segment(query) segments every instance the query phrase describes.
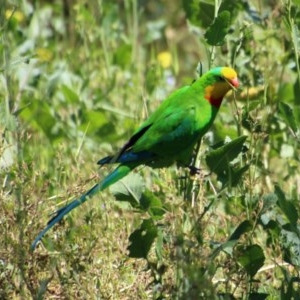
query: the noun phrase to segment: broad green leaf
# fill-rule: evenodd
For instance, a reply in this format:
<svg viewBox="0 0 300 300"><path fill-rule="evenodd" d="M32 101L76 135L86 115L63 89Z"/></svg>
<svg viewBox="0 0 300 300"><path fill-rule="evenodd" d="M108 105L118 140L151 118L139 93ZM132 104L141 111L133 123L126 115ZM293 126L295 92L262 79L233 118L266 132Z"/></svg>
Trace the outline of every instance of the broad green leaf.
<svg viewBox="0 0 300 300"><path fill-rule="evenodd" d="M222 0L218 12L219 14L224 11L229 11L231 15L231 20L235 19L235 18L238 14L238 13L244 9L245 1L241 0L231 1L233 0Z"/></svg>
<svg viewBox="0 0 300 300"><path fill-rule="evenodd" d="M234 167L229 164L228 164L226 169L219 173L217 173L218 176L218 180L222 183L223 187L227 186L228 187L235 187L238 185L241 180L244 173L249 169L249 165L246 165L242 167Z"/></svg>
<svg viewBox="0 0 300 300"><path fill-rule="evenodd" d="M251 132L260 133L262 132L262 128L260 124L257 120L253 118L249 112L250 111L243 110L242 117L242 126Z"/></svg>
<svg viewBox="0 0 300 300"><path fill-rule="evenodd" d="M243 234L252 230L253 227L250 221L248 220L246 220L244 221L238 225L238 226L231 235L228 240L238 240L242 234Z"/></svg>
<svg viewBox="0 0 300 300"><path fill-rule="evenodd" d="M273 211L268 211L265 213L263 213L260 217L260 221L262 225L266 228L269 228L270 226L270 225L274 227L274 222L277 223L273 220L276 220L276 216L277 214L275 210Z"/></svg>
<svg viewBox="0 0 300 300"><path fill-rule="evenodd" d="M155 65L151 65L146 71L146 75L145 86L147 90L148 93L151 94L157 86L159 83L161 78L159 75L159 68Z"/></svg>
<svg viewBox="0 0 300 300"><path fill-rule="evenodd" d="M294 102L295 106L299 106L300 104L300 100L298 95L300 94L300 83L298 79L299 78L297 78L294 84L294 95L297 95L294 98Z"/></svg>
<svg viewBox="0 0 300 300"><path fill-rule="evenodd" d="M163 258L163 231L162 229L158 227L157 230L157 235L155 249L157 258L160 260L164 259Z"/></svg>
<svg viewBox="0 0 300 300"><path fill-rule="evenodd" d="M130 236L129 238L130 244L128 247L129 253L129 257L140 258L144 258L146 259L152 245L154 241L157 236L157 228L154 223L152 219L144 219L139 229L135 230Z"/></svg>
<svg viewBox="0 0 300 300"><path fill-rule="evenodd" d="M124 69L129 65L130 65L131 61L132 50L132 46L128 44L123 44L118 48L114 54L114 64L116 64L120 66L120 67Z"/></svg>
<svg viewBox="0 0 300 300"><path fill-rule="evenodd" d="M227 179L224 183L223 181L223 185L228 185L232 187L236 187L239 183L242 178L243 174L249 169L250 165L246 165L240 168L233 168L230 166L231 167L227 170L230 171L226 173L227 177Z"/></svg>
<svg viewBox="0 0 300 300"><path fill-rule="evenodd" d="M187 19L194 25L204 28L206 28L212 23L214 16L214 1L207 1L205 2L197 0L182 0L183 7L186 14Z"/></svg>
<svg viewBox="0 0 300 300"><path fill-rule="evenodd" d="M277 204L281 210L285 215L289 221L293 226L296 226L298 218L298 213L296 208L292 202L291 201L287 201L284 193L281 188L277 185L275 185L275 193L277 196L278 197Z"/></svg>
<svg viewBox="0 0 300 300"><path fill-rule="evenodd" d="M215 0L182 0L183 8L186 14L187 19L194 25L202 28L207 29L212 23L214 19L215 9ZM218 12L220 15L223 11L227 11L231 12L232 18L235 18L240 10L241 10L244 3L243 1L239 0L234 1L230 0L222 0Z"/></svg>
<svg viewBox="0 0 300 300"><path fill-rule="evenodd" d="M282 227L282 229L280 233L280 240L283 250L283 257L285 261L291 264L298 266L300 266L300 225L294 226L289 225L291 224L287 224Z"/></svg>
<svg viewBox="0 0 300 300"><path fill-rule="evenodd" d="M52 112L52 108L48 105L46 101L42 101L34 99L20 114L23 118L29 122L31 122L34 127L41 129L48 138L52 141L59 137L64 136L59 124L58 120Z"/></svg>
<svg viewBox="0 0 300 300"><path fill-rule="evenodd" d="M229 240L223 243L212 243L212 247L214 248L213 254L212 252L211 257L213 259L217 257L221 251L223 251L231 256L233 256L233 251L235 246L237 242L236 240Z"/></svg>
<svg viewBox="0 0 300 300"><path fill-rule="evenodd" d="M296 123L298 128L300 128L300 110L300 106L295 106L293 110L294 115ZM300 133L299 134L300 129L298 131L298 137Z"/></svg>
<svg viewBox="0 0 300 300"><path fill-rule="evenodd" d="M252 100L243 108L243 112L244 111L250 112L256 109L261 105L261 101L259 100Z"/></svg>
<svg viewBox="0 0 300 300"><path fill-rule="evenodd" d="M125 201L130 203L134 207L142 210L147 212L151 215L153 219L161 219L165 212L165 210L159 198L158 198L152 193L148 190L145 190L145 183L143 177L140 175L135 173L131 173L121 180L117 182L110 187L111 192L118 201Z"/></svg>
<svg viewBox="0 0 300 300"><path fill-rule="evenodd" d="M231 16L230 12L225 10L225 11L221 12L214 21L212 25L209 27L204 36L208 44L212 46L219 46L223 45L225 41L224 40L229 30L229 28L231 24Z"/></svg>
<svg viewBox="0 0 300 300"><path fill-rule="evenodd" d="M85 132L85 131L89 134L93 134L96 132L100 131L102 127L106 125L108 123L108 119L107 114L101 111L95 110L84 110L81 115L81 122L82 122L79 128L83 131Z"/></svg>
<svg viewBox="0 0 300 300"><path fill-rule="evenodd" d="M297 127L295 119L293 112L293 109L287 104L283 102L279 102L279 113L281 117L291 129L295 132L297 131Z"/></svg>
<svg viewBox="0 0 300 300"><path fill-rule="evenodd" d="M140 205L140 200L142 196L142 194L145 189L145 183L141 175L134 173L130 173L130 174L121 180L117 182L110 187L111 192L118 201L124 201L128 202L134 207L139 207Z"/></svg>
<svg viewBox="0 0 300 300"><path fill-rule="evenodd" d="M218 253L219 250L222 250L232 256L233 256L233 254L234 248L237 242L241 235L252 230L252 224L247 220L246 220L241 223L238 226L234 231L232 234L225 243L222 243L216 253Z"/></svg>
<svg viewBox="0 0 300 300"><path fill-rule="evenodd" d="M11 131L15 131L17 127L17 121L16 114L11 114L6 107L6 105L5 101L0 101L0 124L2 128L5 128Z"/></svg>
<svg viewBox="0 0 300 300"><path fill-rule="evenodd" d="M252 292L254 293L250 293L247 297L248 300L264 300L268 298L269 295L270 297L270 294L264 293L260 293Z"/></svg>
<svg viewBox="0 0 300 300"><path fill-rule="evenodd" d="M247 137L248 136L242 136L218 148L211 151L207 154L205 159L207 164L211 171L217 173L217 174L227 170L228 168L228 163L238 156L242 151L244 142L246 141Z"/></svg>
<svg viewBox="0 0 300 300"><path fill-rule="evenodd" d="M154 219L161 219L165 212L165 210L162 204L160 199L153 194L153 193L148 190L145 190L142 195L140 200L140 204L142 208L148 212Z"/></svg>
<svg viewBox="0 0 300 300"><path fill-rule="evenodd" d="M279 101L280 101L279 103L283 102L282 101L286 103L291 103L294 99L295 98L294 91L294 87L293 83L289 82L288 83L284 83L281 85L280 86L277 96Z"/></svg>
<svg viewBox="0 0 300 300"><path fill-rule="evenodd" d="M299 53L300 43L300 37L299 30L297 26L297 24L292 24L292 28L291 26L292 32L292 42L294 47L294 51L297 53Z"/></svg>
<svg viewBox="0 0 300 300"><path fill-rule="evenodd" d="M216 257L219 253L221 250L227 253L232 256L233 256L233 254L234 248L238 240L241 236L243 234L252 230L252 225L250 221L246 220L241 223L238 226L231 235L226 242L219 244L218 245L211 256Z"/></svg>
<svg viewBox="0 0 300 300"><path fill-rule="evenodd" d="M64 84L60 87L60 89L64 96L65 100L69 103L77 103L79 101L79 97L78 97L77 93L74 92L71 88Z"/></svg>
<svg viewBox="0 0 300 300"><path fill-rule="evenodd" d="M264 228L268 229L277 230L279 233L279 228L280 226L276 220L277 220L278 215L278 211L274 209L276 205L278 198L276 194L274 193L270 193L268 194L267 194L262 197L263 203L262 214L261 212L260 219L260 223Z"/></svg>
<svg viewBox="0 0 300 300"><path fill-rule="evenodd" d="M233 139L237 138L238 136L237 130L234 128L230 126L224 126L223 122L215 122L214 124L216 139L220 140L224 140L227 136L229 136Z"/></svg>
<svg viewBox="0 0 300 300"><path fill-rule="evenodd" d="M263 201L263 208L266 209L273 208L274 205L276 205L277 199L277 195L274 193L271 193L264 195L262 199Z"/></svg>
<svg viewBox="0 0 300 300"><path fill-rule="evenodd" d="M263 266L265 259L265 257L262 248L258 245L254 245L246 246L240 245L237 249L236 248L237 252L236 254L238 263L245 269L249 276L254 277L258 270Z"/></svg>

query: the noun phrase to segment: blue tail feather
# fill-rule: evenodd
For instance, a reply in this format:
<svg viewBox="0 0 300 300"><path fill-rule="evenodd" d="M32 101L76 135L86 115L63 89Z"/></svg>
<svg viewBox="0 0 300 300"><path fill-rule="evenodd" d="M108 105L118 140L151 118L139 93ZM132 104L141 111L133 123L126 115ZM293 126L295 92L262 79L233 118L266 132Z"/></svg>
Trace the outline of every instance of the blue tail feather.
<svg viewBox="0 0 300 300"><path fill-rule="evenodd" d="M46 233L49 230L57 223L66 215L71 211L85 202L91 198L97 193L105 189L122 178L126 176L129 172L139 165L141 163L130 163L132 164L120 165L112 172L106 177L105 177L103 181L95 185L89 190L77 199L74 200L70 203L55 212L55 216L49 221L45 229L41 231L32 244L30 248L32 252L38 243Z"/></svg>
<svg viewBox="0 0 300 300"><path fill-rule="evenodd" d="M155 158L155 154L152 153L147 151L143 151L135 153L131 151L130 151L122 153L115 161L113 156L108 156L103 158L97 162L97 164L102 165L111 163L112 160L115 163L128 163L137 162L137 160L140 164L144 161L148 161L151 160Z"/></svg>

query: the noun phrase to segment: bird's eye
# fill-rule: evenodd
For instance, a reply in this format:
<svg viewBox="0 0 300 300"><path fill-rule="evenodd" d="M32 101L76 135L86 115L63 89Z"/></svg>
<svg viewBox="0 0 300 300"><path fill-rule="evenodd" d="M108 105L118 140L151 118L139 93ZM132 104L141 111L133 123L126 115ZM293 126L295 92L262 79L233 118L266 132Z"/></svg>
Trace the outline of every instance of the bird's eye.
<svg viewBox="0 0 300 300"><path fill-rule="evenodd" d="M225 79L221 76L219 76L218 79L220 81L225 81Z"/></svg>

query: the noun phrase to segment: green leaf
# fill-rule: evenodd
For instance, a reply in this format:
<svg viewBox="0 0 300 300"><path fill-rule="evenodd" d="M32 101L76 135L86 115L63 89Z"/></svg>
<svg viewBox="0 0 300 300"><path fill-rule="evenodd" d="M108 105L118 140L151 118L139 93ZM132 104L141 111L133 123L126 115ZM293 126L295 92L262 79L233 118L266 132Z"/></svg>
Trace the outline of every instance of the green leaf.
<svg viewBox="0 0 300 300"><path fill-rule="evenodd" d="M297 224L298 217L298 213L296 208L291 201L287 201L284 193L278 185L275 185L275 193L277 196L278 197L277 204L281 210L285 215L289 221L293 226L296 226Z"/></svg>
<svg viewBox="0 0 300 300"><path fill-rule="evenodd" d="M148 190L144 190L146 191L142 194L140 202L141 207L145 210L155 219L161 219L165 212L165 210L162 204L160 199L156 197L153 193Z"/></svg>
<svg viewBox="0 0 300 300"><path fill-rule="evenodd" d="M231 235L228 240L230 241L233 240L238 240L242 234L243 234L252 230L252 225L250 221L248 220L246 220L244 221L238 225L238 226Z"/></svg>
<svg viewBox="0 0 300 300"><path fill-rule="evenodd" d="M277 201L277 195L274 193L270 193L265 195L264 195L262 199L263 201L263 206L264 210L266 209L273 208L274 204L275 205Z"/></svg>
<svg viewBox="0 0 300 300"><path fill-rule="evenodd" d="M111 193L113 194L117 201L124 201L130 203L132 207L148 212L154 220L161 219L165 212L165 209L162 204L160 199L148 190L145 190L145 182L142 176L135 173L131 173L121 180L112 185L110 188Z"/></svg>
<svg viewBox="0 0 300 300"><path fill-rule="evenodd" d="M283 259L287 262L294 265L299 266L300 266L300 227L299 225L295 226L291 226L291 224L287 224L282 227L282 229L280 233L280 242L282 246L283 250Z"/></svg>
<svg viewBox="0 0 300 300"><path fill-rule="evenodd" d="M157 66L153 65L151 65L146 71L146 75L145 86L148 93L151 94L160 82L161 77L160 77L159 73L159 69Z"/></svg>
<svg viewBox="0 0 300 300"><path fill-rule="evenodd" d="M273 208L276 206L278 197L275 193L270 193L268 194L267 194L262 197L263 203L263 205L260 217L260 223L264 228L269 229L274 229L278 230L279 226L279 224L274 220L276 220L278 215L278 211Z"/></svg>
<svg viewBox="0 0 300 300"><path fill-rule="evenodd" d="M282 83L282 84L279 89L278 92L277 96L280 102L280 104L283 100L285 103L289 103L293 101L295 97L294 92L294 84L290 82L286 83Z"/></svg>
<svg viewBox="0 0 300 300"><path fill-rule="evenodd" d="M258 120L253 118L249 112L249 110L245 109L244 108L242 115L242 126L251 132L260 133L262 132L262 128Z"/></svg>
<svg viewBox="0 0 300 300"><path fill-rule="evenodd" d="M69 103L77 103L79 101L79 97L72 89L67 86L68 85L63 84L60 88L60 89L64 96L65 100Z"/></svg>
<svg viewBox="0 0 300 300"><path fill-rule="evenodd" d="M247 220L246 220L239 224L239 225L234 231L227 241L223 243L215 250L214 254L215 256L220 252L218 251L222 250L231 256L233 256L233 251L236 244L241 235L252 230L252 224Z"/></svg>
<svg viewBox="0 0 300 300"><path fill-rule="evenodd" d="M124 69L131 63L132 47L132 46L128 44L124 44L117 48L117 49L115 53L114 54L114 64L116 64L120 66L120 67Z"/></svg>
<svg viewBox="0 0 300 300"><path fill-rule="evenodd" d="M15 131L17 127L17 121L16 114L12 114L7 110L5 101L0 101L0 124L2 128L5 128L11 131Z"/></svg>
<svg viewBox="0 0 300 300"><path fill-rule="evenodd" d="M182 0L183 7L186 14L187 19L194 25L205 28L209 26L213 20L214 16L214 1L210 1L205 2L197 0Z"/></svg>
<svg viewBox="0 0 300 300"><path fill-rule="evenodd" d="M293 112L293 109L287 104L283 102L279 102L279 114L281 117L291 129L295 132L297 131L297 127L295 119Z"/></svg>
<svg viewBox="0 0 300 300"><path fill-rule="evenodd" d="M23 118L29 122L31 122L34 127L41 129L48 138L52 141L60 137L64 136L58 121L57 116L53 113L50 105L46 101L42 101L34 99L20 114Z"/></svg>
<svg viewBox="0 0 300 300"><path fill-rule="evenodd" d="M218 174L228 169L228 163L238 156L242 151L244 142L246 141L247 137L248 136L242 136L218 148L211 151L207 154L205 159L207 164L211 171L212 171Z"/></svg>
<svg viewBox="0 0 300 300"><path fill-rule="evenodd" d="M223 185L228 185L232 187L236 187L242 178L243 174L249 169L250 165L246 165L240 168L234 168L230 167L229 170L231 172L228 172L227 180L224 183L223 181Z"/></svg>
<svg viewBox="0 0 300 300"><path fill-rule="evenodd" d="M297 24L292 24L291 28L292 30L292 41L294 48L295 53L299 53L300 43L300 35L299 30Z"/></svg>
<svg viewBox="0 0 300 300"><path fill-rule="evenodd" d="M237 130L234 128L230 126L223 126L225 125L221 122L215 122L214 124L216 139L221 140L223 140L227 137L225 136L229 136L233 139L237 138L238 136Z"/></svg>
<svg viewBox="0 0 300 300"><path fill-rule="evenodd" d="M238 263L242 266L248 274L249 276L254 277L254 276L257 272L263 265L265 260L265 257L262 248L258 245L254 244L256 245L245 246L247 247L241 246L237 247L237 259Z"/></svg>
<svg viewBox="0 0 300 300"><path fill-rule="evenodd" d="M229 30L229 28L231 24L231 15L229 11L225 10L224 9L217 17L214 21L212 25L209 27L204 36L208 44L212 46L219 46L223 45L225 41L224 40Z"/></svg>
<svg viewBox="0 0 300 300"><path fill-rule="evenodd" d="M255 293L250 293L248 297L246 298L249 300L263 300L268 299L266 298L270 295L266 293L259 293L253 292Z"/></svg>
<svg viewBox="0 0 300 300"><path fill-rule="evenodd" d="M294 106L293 112L297 126L298 128L300 124L300 106ZM299 135L299 133L300 129L298 132L298 137Z"/></svg>
<svg viewBox="0 0 300 300"><path fill-rule="evenodd" d="M157 235L155 249L156 255L159 260L162 260L163 258L163 232L161 228L157 228Z"/></svg>
<svg viewBox="0 0 300 300"><path fill-rule="evenodd" d="M124 201L128 202L134 207L139 207L140 205L140 200L142 196L142 194L145 189L145 183L141 175L134 173L130 173L130 174L121 180L112 185L110 188L111 193L113 194L117 201Z"/></svg>
<svg viewBox="0 0 300 300"><path fill-rule="evenodd" d="M81 122L82 122L79 128L84 132L86 131L89 134L95 134L96 132L100 131L102 127L109 123L108 119L107 114L101 111L93 110L86 110L84 109L80 117Z"/></svg>
<svg viewBox="0 0 300 300"><path fill-rule="evenodd" d="M152 219L147 219L142 221L142 223L139 229L135 230L130 236L129 238L130 244L128 247L129 253L129 257L138 258L144 258L146 259L152 245L154 241L157 236L157 229L155 225L154 224Z"/></svg>
<svg viewBox="0 0 300 300"><path fill-rule="evenodd" d="M298 95L294 97L294 102L295 106L299 106L300 104L300 100L298 96L300 93L300 83L298 77L295 82L293 87L294 91L294 95Z"/></svg>

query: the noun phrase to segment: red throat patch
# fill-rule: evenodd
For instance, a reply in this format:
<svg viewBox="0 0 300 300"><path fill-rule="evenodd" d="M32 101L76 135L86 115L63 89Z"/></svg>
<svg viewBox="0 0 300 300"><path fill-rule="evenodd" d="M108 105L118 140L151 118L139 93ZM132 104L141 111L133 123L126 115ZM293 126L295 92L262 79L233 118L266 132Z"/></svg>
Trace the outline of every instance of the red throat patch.
<svg viewBox="0 0 300 300"><path fill-rule="evenodd" d="M205 88L205 93L204 97L209 101L211 105L216 106L214 107L219 108L222 102L223 98L226 94L231 88L227 82L218 82Z"/></svg>
<svg viewBox="0 0 300 300"><path fill-rule="evenodd" d="M209 102L209 103L217 108L219 108L220 107L223 100L223 97L216 99L212 97L206 96L205 97Z"/></svg>

